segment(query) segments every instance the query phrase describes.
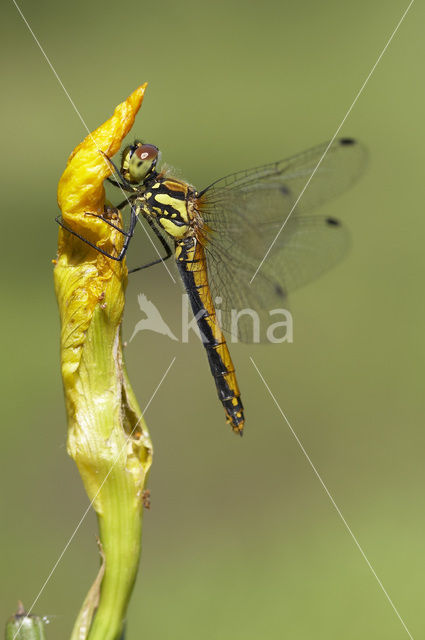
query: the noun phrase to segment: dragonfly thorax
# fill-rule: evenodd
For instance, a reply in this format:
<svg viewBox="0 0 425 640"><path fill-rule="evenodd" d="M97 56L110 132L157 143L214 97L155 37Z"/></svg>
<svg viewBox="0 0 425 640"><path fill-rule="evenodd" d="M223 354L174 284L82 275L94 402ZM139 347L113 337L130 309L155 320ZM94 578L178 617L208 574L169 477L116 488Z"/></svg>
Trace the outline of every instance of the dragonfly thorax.
<svg viewBox="0 0 425 640"><path fill-rule="evenodd" d="M177 240L194 234L195 230L195 210L193 204L195 197L195 191L186 183L176 179L165 177L157 177L154 181L145 183L145 189L140 198L143 211L145 215L152 216L163 229L172 237Z"/></svg>

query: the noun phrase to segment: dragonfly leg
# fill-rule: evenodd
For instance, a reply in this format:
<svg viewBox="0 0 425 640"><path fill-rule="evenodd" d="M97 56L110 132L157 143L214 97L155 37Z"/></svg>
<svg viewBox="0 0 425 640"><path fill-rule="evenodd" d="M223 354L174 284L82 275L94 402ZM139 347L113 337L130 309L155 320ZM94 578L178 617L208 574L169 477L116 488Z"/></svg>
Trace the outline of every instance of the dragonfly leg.
<svg viewBox="0 0 425 640"><path fill-rule="evenodd" d="M95 217L102 220L102 221L118 231L120 233L125 236L129 236L129 232L124 231L122 228L116 225L99 214L95 214L90 212L87 212L83 215L88 215L92 217Z"/></svg>
<svg viewBox="0 0 425 640"><path fill-rule="evenodd" d="M92 214L122 233L125 237L124 245L118 255L113 255L96 245L80 234L71 229L69 226L64 223L61 216L57 216L55 220L59 225L70 233L98 251L100 253L111 259L119 262L122 261L126 253L131 239L134 233L135 226L137 221L137 209L135 205L131 205L131 212L129 232L125 232L115 225L101 216L96 214Z"/></svg>
<svg viewBox="0 0 425 640"><path fill-rule="evenodd" d="M122 178L122 182L120 182L114 179L114 178L109 177L105 179L113 185L123 190L124 191L130 192L134 192L134 191L133 187Z"/></svg>
<svg viewBox="0 0 425 640"><path fill-rule="evenodd" d="M112 184L117 187L121 188L122 190L130 192L134 192L134 186L130 183L123 177L121 172L112 160L105 154L105 153L101 152L107 162L111 165L114 170L114 174L118 175L121 180L117 180L114 178L108 177L107 180Z"/></svg>
<svg viewBox="0 0 425 640"><path fill-rule="evenodd" d="M151 218L147 216L144 216L153 231L159 240L166 253L166 255L162 258L157 259L148 263L133 269L129 270L129 273L133 273L152 266L165 261L172 255L172 251L169 245L166 240L162 235Z"/></svg>
<svg viewBox="0 0 425 640"><path fill-rule="evenodd" d="M119 226L115 224L109 220L103 215L90 212L86 212L85 215L87 215L101 219L104 222L121 233L123 235L127 237L133 233L129 230L128 232L124 230ZM112 210L119 210L123 208L128 204L132 205L132 196L122 202L117 206L111 207ZM130 229L131 227L131 221L130 223ZM137 216L137 211L135 215ZM133 229L134 232L134 226Z"/></svg>
<svg viewBox="0 0 425 640"><path fill-rule="evenodd" d="M131 195L123 201L117 205L116 205L112 208L120 210L124 208L125 206L129 204L131 205L133 201L137 196L137 194L132 194L134 195Z"/></svg>

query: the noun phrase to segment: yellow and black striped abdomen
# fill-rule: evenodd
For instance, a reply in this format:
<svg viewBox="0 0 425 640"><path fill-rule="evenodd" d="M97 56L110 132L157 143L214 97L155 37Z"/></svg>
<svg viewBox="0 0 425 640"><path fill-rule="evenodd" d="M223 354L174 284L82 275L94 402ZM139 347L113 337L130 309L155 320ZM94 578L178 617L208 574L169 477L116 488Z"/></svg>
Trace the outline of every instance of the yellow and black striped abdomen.
<svg viewBox="0 0 425 640"><path fill-rule="evenodd" d="M176 243L176 262L190 300L191 306L199 328L210 366L216 385L219 398L224 407L227 419L236 433L242 434L244 423L243 407L237 382L233 363L224 337L218 324L209 286L205 255L203 246L193 237L188 237Z"/></svg>

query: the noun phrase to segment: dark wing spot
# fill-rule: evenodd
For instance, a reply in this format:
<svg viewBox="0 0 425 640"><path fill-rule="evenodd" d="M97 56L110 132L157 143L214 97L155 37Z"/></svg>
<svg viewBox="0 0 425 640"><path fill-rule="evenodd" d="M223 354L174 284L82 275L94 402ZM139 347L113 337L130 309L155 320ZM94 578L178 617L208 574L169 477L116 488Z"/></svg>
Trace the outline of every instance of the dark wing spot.
<svg viewBox="0 0 425 640"><path fill-rule="evenodd" d="M326 223L331 226L339 226L342 224L337 219L329 217L330 218L326 218Z"/></svg>
<svg viewBox="0 0 425 640"><path fill-rule="evenodd" d="M285 293L283 289L279 284L275 284L275 292L278 296L283 298L285 297Z"/></svg>
<svg viewBox="0 0 425 640"><path fill-rule="evenodd" d="M350 138L341 138L340 141L339 141L341 145L346 146L352 145L356 144L356 141L354 139Z"/></svg>

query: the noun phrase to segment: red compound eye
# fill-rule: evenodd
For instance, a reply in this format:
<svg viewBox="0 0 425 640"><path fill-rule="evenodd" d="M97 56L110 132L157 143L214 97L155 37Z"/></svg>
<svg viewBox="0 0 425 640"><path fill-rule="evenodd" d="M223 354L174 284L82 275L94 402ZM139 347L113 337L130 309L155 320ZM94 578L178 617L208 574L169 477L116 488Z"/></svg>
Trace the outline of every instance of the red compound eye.
<svg viewBox="0 0 425 640"><path fill-rule="evenodd" d="M157 159L159 151L157 147L153 145L149 144L143 144L138 146L134 152L137 157L144 162L148 161L152 161Z"/></svg>

